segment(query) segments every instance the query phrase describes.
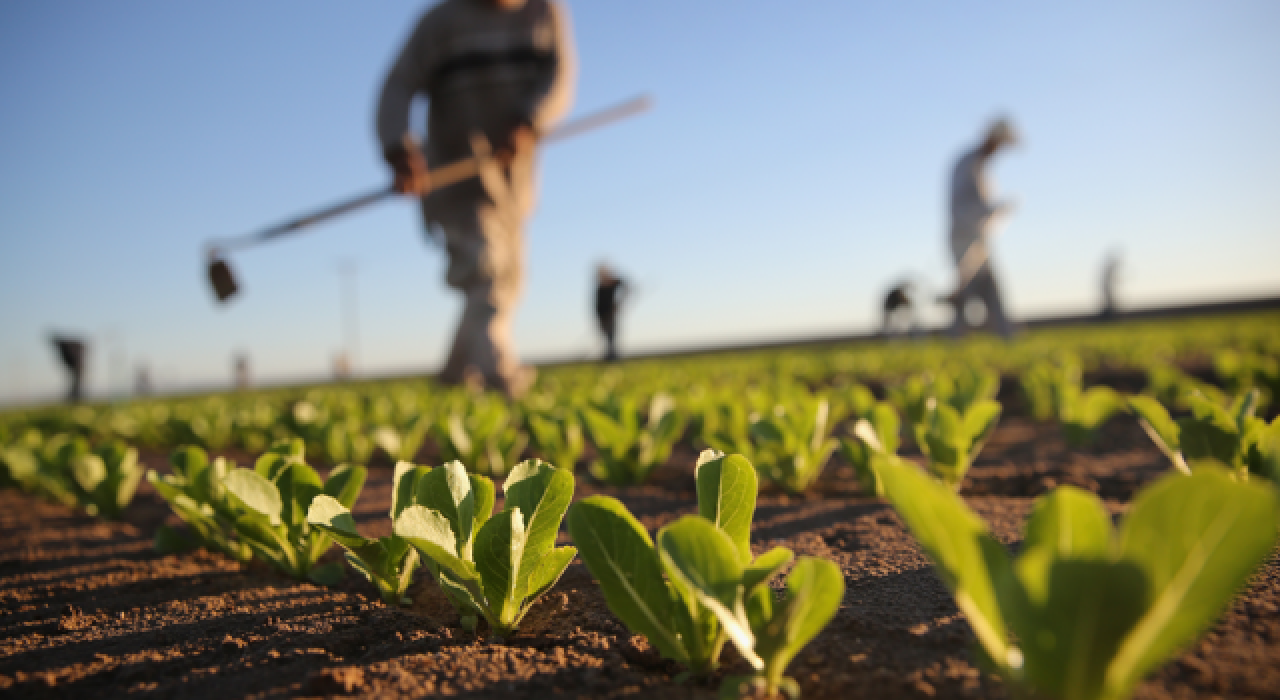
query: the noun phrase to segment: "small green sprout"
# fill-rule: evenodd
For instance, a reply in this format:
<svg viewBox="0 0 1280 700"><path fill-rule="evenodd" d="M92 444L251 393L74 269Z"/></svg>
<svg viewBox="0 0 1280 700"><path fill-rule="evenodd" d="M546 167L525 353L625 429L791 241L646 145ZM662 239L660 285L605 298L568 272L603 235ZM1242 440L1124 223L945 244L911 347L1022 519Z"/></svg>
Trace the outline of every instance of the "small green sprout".
<svg viewBox="0 0 1280 700"><path fill-rule="evenodd" d="M1276 544L1280 494L1269 487L1240 482L1221 469L1203 468L1189 476L1169 475L1139 493L1117 532L1101 501L1088 492L1065 486L1038 500L1027 523L1021 553L1012 559L983 523L955 493L898 459L875 460L889 500L930 558L969 623L987 660L1021 690L1066 700L1116 700L1129 697L1143 677L1205 631Z"/></svg>
<svg viewBox="0 0 1280 700"><path fill-rule="evenodd" d="M349 508L333 497L321 494L312 501L307 516L308 523L328 533L346 552L346 560L376 587L383 601L391 605L407 605L412 601L406 596L413 574L420 562L418 552L408 541L394 533L380 538L367 538L359 535ZM393 500L390 515L393 522L407 508L415 502L417 485L432 469L401 461L396 465L393 480Z"/></svg>
<svg viewBox="0 0 1280 700"><path fill-rule="evenodd" d="M599 583L611 610L632 631L643 635L665 657L687 666L692 674L706 674L716 669L723 645L731 634L743 634L744 601L762 587L769 594L768 582L793 560L791 551L778 547L758 557L751 556L750 531L759 482L754 467L740 455L726 456L707 449L695 465L699 515L685 517L658 532L657 546L637 519L616 499L598 494L573 505L567 524L589 570ZM724 619L712 608L726 605L732 615ZM725 626L724 620L734 621L735 627Z"/></svg>
<svg viewBox="0 0 1280 700"><path fill-rule="evenodd" d="M240 540L248 545L256 555L294 578L331 586L345 575L341 561L317 566L319 560L334 542L328 533L307 523L307 512L313 500L322 494L332 497L348 509L353 506L367 477L365 467L340 466L332 470L324 482L304 460L304 446L301 440L279 442L258 459L253 470L238 468L231 471L223 481L230 500L238 514L234 521L234 527Z"/></svg>
<svg viewBox="0 0 1280 700"><path fill-rule="evenodd" d="M971 404L963 414L951 405L931 398L926 403L922 421L914 426L920 448L928 459L928 468L933 475L954 490L958 490L970 466L993 432L1001 414L1001 405L993 399L980 399Z"/></svg>
<svg viewBox="0 0 1280 700"><path fill-rule="evenodd" d="M153 471L147 473L148 481L169 504L174 513L187 524L190 534L197 541L191 542L186 535L163 525L156 533L156 548L165 553L185 551L193 546L202 546L211 551L221 552L240 562L247 562L252 559L252 551L247 544L236 539L234 524L237 514L229 499L223 482L234 466L221 456L211 462L203 449L197 446L188 446L177 449L170 457L172 474L160 475Z"/></svg>
<svg viewBox="0 0 1280 700"><path fill-rule="evenodd" d="M1183 398L1192 411L1190 415L1174 420L1164 406L1149 396L1131 396L1128 402L1130 410L1137 415L1143 428L1156 446L1168 457L1179 472L1189 474L1201 463L1220 463L1242 479L1254 474L1275 480L1277 475L1276 467L1280 460L1280 418L1269 424L1254 415L1260 393L1255 388L1237 398L1228 408L1224 408L1209 397L1193 392Z"/></svg>
<svg viewBox="0 0 1280 700"><path fill-rule="evenodd" d="M495 636L506 637L514 633L533 604L557 582L578 551L573 547L555 547L556 537L574 491L573 473L533 459L515 466L504 484L505 504L503 512L490 517L494 502L493 486L485 477L469 476L461 463L451 462L424 475L418 483L417 504L405 508L395 520L394 532L422 553L439 584L462 615L464 627L474 630L477 616L484 618Z"/></svg>
<svg viewBox="0 0 1280 700"><path fill-rule="evenodd" d="M630 485L643 483L654 469L666 461L675 443L684 433L686 420L681 412L677 410L670 396L659 393L651 398L645 422L641 422L635 400L630 398L620 398L600 407L585 407L582 412L583 420L598 451L598 460L589 467L591 474L602 481L615 484Z"/></svg>
<svg viewBox="0 0 1280 700"><path fill-rule="evenodd" d="M820 475L831 455L840 443L829 435L831 430L829 405L826 399L809 399L797 397L787 403L776 405L771 414L753 423L750 429L758 466L764 476L792 494L804 493Z"/></svg>
<svg viewBox="0 0 1280 700"><path fill-rule="evenodd" d="M879 402L874 404L855 423L852 437L841 437L841 450L852 466L863 493L869 496L883 497L883 488L871 466L872 458L877 454L896 454L899 444L900 420L896 411L889 402Z"/></svg>

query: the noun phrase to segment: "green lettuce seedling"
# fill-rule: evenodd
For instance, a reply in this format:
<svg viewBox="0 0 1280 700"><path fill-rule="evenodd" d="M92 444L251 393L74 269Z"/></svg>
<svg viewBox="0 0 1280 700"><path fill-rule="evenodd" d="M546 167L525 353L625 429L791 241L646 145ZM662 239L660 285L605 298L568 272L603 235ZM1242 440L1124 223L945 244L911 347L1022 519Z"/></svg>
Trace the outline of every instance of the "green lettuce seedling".
<svg viewBox="0 0 1280 700"><path fill-rule="evenodd" d="M417 454L434 422L432 415L424 412L414 415L397 425L387 424L381 425L373 431L372 440L375 446L396 461L411 461Z"/></svg>
<svg viewBox="0 0 1280 700"><path fill-rule="evenodd" d="M278 443L258 459L253 470L238 468L231 471L223 481L230 500L238 512L233 524L240 540L248 545L256 555L292 577L330 586L345 575L341 561L317 566L318 561L333 543L330 534L307 523L307 511L314 499L321 494L331 496L348 509L354 505L366 478L366 469L358 466L340 466L332 470L324 482L304 460L305 447L300 439Z"/></svg>
<svg viewBox="0 0 1280 700"><path fill-rule="evenodd" d="M16 444L3 450L6 479L39 496L70 507L82 507L90 514L117 519L132 500L138 483L143 473L137 462L137 450L117 441L110 442L94 450L85 437L64 433L55 434L43 441L37 433L23 440L27 444Z"/></svg>
<svg viewBox="0 0 1280 700"><path fill-rule="evenodd" d="M322 494L315 497L308 510L307 523L326 531L345 550L347 561L375 585L383 601L391 605L406 605L412 602L405 594L412 581L412 577L420 562L418 552L403 537L393 534L379 538L366 538L359 534L349 508L333 497ZM431 468L416 466L402 461L396 465L393 480L393 501L390 514L393 523L404 510L417 501L417 487L421 479L431 472Z"/></svg>
<svg viewBox="0 0 1280 700"><path fill-rule="evenodd" d="M871 466L871 461L875 454L896 454L899 444L900 420L896 411L889 402L880 402L874 404L855 424L852 437L841 437L841 451L850 462L863 492L870 496L883 497L883 488Z"/></svg>
<svg viewBox="0 0 1280 700"><path fill-rule="evenodd" d="M931 473L954 490L958 490L970 466L994 430L1001 413L1001 405L993 399L980 399L973 403L963 415L951 405L931 399L927 402L922 422L914 426L921 450L928 459L928 467Z"/></svg>
<svg viewBox="0 0 1280 700"><path fill-rule="evenodd" d="M375 445L373 438L367 434L366 428L356 416L347 416L332 421L321 429L322 436L320 442L324 457L332 463L354 462L359 463L367 462L372 455Z"/></svg>
<svg viewBox="0 0 1280 700"><path fill-rule="evenodd" d="M1247 460L1250 473L1267 478L1280 485L1280 416L1276 417L1269 426L1259 432L1256 442L1251 446Z"/></svg>
<svg viewBox="0 0 1280 700"><path fill-rule="evenodd" d="M797 682L782 675L790 661L833 617L844 594L844 581L837 566L826 560L802 557L788 579L788 596L778 602L767 583L793 558L790 550L774 550L746 567L735 554L735 545L727 533L703 517L685 516L658 532L658 549L663 567L679 598L712 613L726 636L756 672L752 677L732 676L725 679L721 692L722 697L738 697L745 690L760 686L766 697L774 697L781 689L794 699L800 694Z"/></svg>
<svg viewBox="0 0 1280 700"><path fill-rule="evenodd" d="M36 456L27 446L15 444L0 448L0 488L19 488L25 491L34 491L39 467L39 463Z"/></svg>
<svg viewBox="0 0 1280 700"><path fill-rule="evenodd" d="M475 472L493 477L502 477L515 465L528 443L528 435L522 430L503 401L490 398L473 402L468 406L446 412L437 423L433 432L446 460L458 461L469 466Z"/></svg>
<svg viewBox="0 0 1280 700"><path fill-rule="evenodd" d="M184 534L163 525L157 532L155 542L158 550L165 553L184 551L194 546L202 546L211 551L221 552L240 562L248 562L252 557L252 551L247 544L235 538L234 522L237 515L234 506L230 503L223 481L234 467L226 459L219 457L211 462L203 449L195 445L178 448L170 457L172 473L161 476L153 471L148 471L147 480L157 492L168 501L173 512L187 524L189 532L197 541L192 542Z"/></svg>
<svg viewBox="0 0 1280 700"><path fill-rule="evenodd" d="M527 421L534 445L550 462L573 472L586 446L581 425L575 414L565 409L551 412L541 413L532 412L528 414Z"/></svg>
<svg viewBox="0 0 1280 700"><path fill-rule="evenodd" d="M1185 409L1189 408L1188 397L1198 394L1221 406L1229 403L1227 395L1219 388L1189 375L1175 366L1157 362L1148 368L1148 384L1145 393L1151 396L1164 405Z"/></svg>
<svg viewBox="0 0 1280 700"><path fill-rule="evenodd" d="M771 414L752 424L750 430L756 453L757 465L763 475L792 494L801 494L818 478L830 456L840 443L830 436L829 407L826 399L807 399L798 397L787 404L777 404Z"/></svg>
<svg viewBox="0 0 1280 700"><path fill-rule="evenodd" d="M655 394L650 401L648 414L644 423L640 422L635 400L629 397L617 399L602 407L585 407L582 412L583 420L598 451L598 458L590 467L591 474L602 481L623 485L643 483L654 469L666 461L675 443L685 431L686 421L682 413L675 409L673 400L665 394Z"/></svg>
<svg viewBox="0 0 1280 700"><path fill-rule="evenodd" d="M1031 417L1041 421L1050 420L1055 414L1055 384L1060 381L1061 365L1046 361L1038 361L1021 372L1019 382L1030 407Z"/></svg>
<svg viewBox="0 0 1280 700"><path fill-rule="evenodd" d="M854 383L847 386L840 387L832 390L830 394L832 404L833 424L848 416L865 417L875 406L877 402L874 393L868 388L861 384Z"/></svg>
<svg viewBox="0 0 1280 700"><path fill-rule="evenodd" d="M1253 388L1260 389L1259 407L1265 408L1280 395L1280 356L1228 349L1214 353L1213 362L1215 373L1222 379L1227 390L1237 395L1244 393Z"/></svg>
<svg viewBox="0 0 1280 700"><path fill-rule="evenodd" d="M1020 379L1024 391L1031 405L1033 416L1040 420L1056 417L1069 444L1075 448L1092 443L1098 430L1115 413L1125 408L1125 399L1111 388L1100 386L1083 389L1081 367L1077 357L1067 354L1059 357L1056 362L1041 361L1024 371Z"/></svg>
<svg viewBox="0 0 1280 700"><path fill-rule="evenodd" d="M735 554L735 545L726 532L700 516L685 516L658 532L658 551L672 587L680 599L696 605L690 608L690 615L702 610L711 611L726 636L757 673L751 677L731 676L724 681L721 696L738 697L745 687L762 687L765 697L774 697L781 689L794 698L799 696L798 683L782 674L791 660L833 617L844 594L844 583L838 567L826 560L802 557L788 579L788 596L778 603L767 583L793 558L790 550L776 549L746 567Z"/></svg>
<svg viewBox="0 0 1280 700"><path fill-rule="evenodd" d="M95 450L67 456L65 467L70 475L70 481L77 500L87 513L115 519L120 517L133 498L137 485L143 474L142 468L137 464L137 450L119 442L112 442Z"/></svg>
<svg viewBox="0 0 1280 700"><path fill-rule="evenodd" d="M742 402L730 399L710 402L703 410L699 436L701 442L715 451L730 454L740 454L752 462L756 461L755 450L751 438L750 427L754 416Z"/></svg>
<svg viewBox="0 0 1280 700"><path fill-rule="evenodd" d="M515 466L504 484L505 504L503 512L488 518L494 503L491 484L487 494L479 493L461 463L453 462L430 472L419 482L418 504L407 507L395 521L394 532L422 552L441 586L464 617L464 625L474 629L474 616L483 616L494 634L503 638L513 633L534 603L557 582L576 554L575 547L555 547L557 533L574 491L573 473L533 459Z"/></svg>
<svg viewBox="0 0 1280 700"><path fill-rule="evenodd" d="M947 402L955 387L946 373L935 376L931 374L918 375L909 377L902 383L889 389L888 393L891 401L899 410L913 430L924 422L927 415L929 402ZM913 435L917 444L922 444L924 438L918 432Z"/></svg>
<svg viewBox="0 0 1280 700"><path fill-rule="evenodd" d="M1129 409L1138 416L1142 426L1154 443L1171 460L1178 471L1189 474L1198 463L1216 462L1234 471L1239 477L1247 478L1250 473L1273 478L1273 458L1278 443L1269 436L1279 430L1273 420L1271 427L1254 415L1259 395L1258 390L1254 389L1237 398L1228 408L1224 408L1210 398L1198 393L1187 394L1183 399L1192 411L1190 415L1174 420L1163 406L1153 398L1142 396L1129 397Z"/></svg>
<svg viewBox="0 0 1280 700"><path fill-rule="evenodd" d="M1137 494L1119 531L1113 531L1110 516L1096 496L1072 487L1061 487L1037 502L1027 523L1021 554L1012 559L975 513L950 490L900 461L879 458L876 463L891 503L930 558L967 619L986 658L1010 681L1024 690L1066 700L1110 700L1129 697L1143 677L1205 631L1276 544L1280 494L1268 487L1240 482L1222 469L1203 468L1189 476L1169 475Z"/></svg>
<svg viewBox="0 0 1280 700"><path fill-rule="evenodd" d="M1068 444L1075 447L1080 447L1093 442L1099 429L1112 415L1125 408L1125 399L1111 388L1104 386L1095 386L1083 391L1077 386L1063 394L1058 413Z"/></svg>
<svg viewBox="0 0 1280 700"><path fill-rule="evenodd" d="M967 414L977 403L995 400L1000 388L1001 382L1000 374L995 370L973 366L967 366L951 373L952 392L945 400L961 414Z"/></svg>
<svg viewBox="0 0 1280 700"><path fill-rule="evenodd" d="M740 455L726 456L707 449L695 465L699 515L684 518L659 532L658 539L673 548L665 556L636 518L616 499L599 494L576 503L569 513L568 526L575 543L581 548L583 560L601 587L611 611L633 632L644 635L659 653L688 667L693 674L705 674L715 669L729 632L707 603L713 601L699 595L700 588L689 584L690 577L716 587L743 586L740 595L748 595L763 586L792 560L792 552L779 547L753 559L750 546L750 530L759 482L754 467ZM678 565L684 573L671 569Z"/></svg>

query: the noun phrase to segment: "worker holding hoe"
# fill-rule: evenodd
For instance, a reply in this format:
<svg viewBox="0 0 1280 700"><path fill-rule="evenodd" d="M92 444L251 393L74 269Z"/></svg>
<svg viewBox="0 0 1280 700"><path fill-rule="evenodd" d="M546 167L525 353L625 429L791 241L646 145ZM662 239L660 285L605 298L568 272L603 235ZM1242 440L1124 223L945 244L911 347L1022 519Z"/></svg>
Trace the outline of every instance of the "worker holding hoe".
<svg viewBox="0 0 1280 700"><path fill-rule="evenodd" d="M950 245L957 267L958 284L954 293L942 299L953 306L955 313L951 334L958 335L966 328L965 307L973 299L981 300L987 314L984 326L1007 338L1012 337L1013 327L1005 313L998 286L991 268L989 245L999 219L1011 212L1012 202L993 202L986 171L990 159L1003 148L1017 144L1016 133L1007 119L997 119L990 127L982 142L959 159L953 171L950 194Z"/></svg>
<svg viewBox="0 0 1280 700"><path fill-rule="evenodd" d="M386 160L394 172L396 191L410 195L428 191L421 203L429 237L443 241L449 257L446 281L465 295L465 304L449 357L439 377L444 383L482 384L518 397L533 382L535 370L521 365L512 343L512 321L523 283L525 258L524 227L536 200L535 160L538 138L569 110L576 74L576 62L566 7L552 0L444 0L425 12L388 74L377 106L377 133ZM485 162L476 178L431 190L431 170L491 150L495 157ZM410 103L419 94L428 98L425 148L420 148L409 128Z"/></svg>

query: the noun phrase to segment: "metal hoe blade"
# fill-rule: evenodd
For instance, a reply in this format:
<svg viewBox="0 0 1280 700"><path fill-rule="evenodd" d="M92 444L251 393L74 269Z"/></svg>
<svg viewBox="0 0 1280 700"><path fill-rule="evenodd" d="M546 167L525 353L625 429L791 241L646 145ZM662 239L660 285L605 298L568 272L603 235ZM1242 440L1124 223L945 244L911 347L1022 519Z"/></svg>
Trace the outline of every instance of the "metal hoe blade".
<svg viewBox="0 0 1280 700"><path fill-rule="evenodd" d="M225 302L237 293L238 287L231 269L225 260L215 254L211 258L208 268L208 274L211 285L219 302Z"/></svg>

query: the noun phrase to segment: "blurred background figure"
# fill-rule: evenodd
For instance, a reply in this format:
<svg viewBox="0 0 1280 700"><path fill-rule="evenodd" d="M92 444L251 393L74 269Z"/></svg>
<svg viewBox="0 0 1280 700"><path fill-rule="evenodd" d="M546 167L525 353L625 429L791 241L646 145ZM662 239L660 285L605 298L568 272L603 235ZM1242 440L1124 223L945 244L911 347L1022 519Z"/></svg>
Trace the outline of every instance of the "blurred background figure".
<svg viewBox="0 0 1280 700"><path fill-rule="evenodd" d="M537 136L547 132L570 108L576 73L576 60L565 6L549 0L445 0L425 12L386 78L379 100L376 123L383 154L394 173L396 190L406 194L428 191L431 169L473 156L473 136L485 138L499 156L501 165L481 172L480 176L423 196L423 213L429 234L439 239L441 229L449 259L446 281L465 295L465 305L449 356L439 378L446 383L473 383L478 377L484 384L517 397L533 382L535 370L521 365L512 343L512 320L523 285L525 254L524 227L535 201L535 149ZM409 127L410 102L420 94L428 100L425 150L420 148Z"/></svg>
<svg viewBox="0 0 1280 700"><path fill-rule="evenodd" d="M913 305L914 285L909 281L902 281L891 289L884 299L883 312L882 331L885 336L900 335L909 335L915 327L915 310Z"/></svg>
<svg viewBox="0 0 1280 700"><path fill-rule="evenodd" d="M1102 271L1101 280L1102 309L1101 316L1107 318L1114 316L1118 310L1117 291L1122 263L1122 257L1119 251L1112 251L1105 260Z"/></svg>
<svg viewBox="0 0 1280 700"><path fill-rule="evenodd" d="M1008 338L1012 336L1013 328L1006 314L997 283L991 267L990 244L996 230L996 224L1012 210L1012 202L993 202L992 189L986 174L987 165L998 151L1018 143L1018 137L1008 119L999 118L990 125L985 136L976 148L964 154L957 163L952 174L950 193L950 246L957 268L957 283L955 291L942 299L953 307L955 313L951 331L953 335L960 335L971 327L979 326Z"/></svg>
<svg viewBox="0 0 1280 700"><path fill-rule="evenodd" d="M87 361L87 347L85 342L80 339L55 334L52 339L60 360L70 377L70 386L67 397L68 402L80 402L83 397L83 382Z"/></svg>
<svg viewBox="0 0 1280 700"><path fill-rule="evenodd" d="M606 343L605 361L612 362L618 359L616 342L618 313L629 292L629 286L606 264L602 263L597 266L597 283L595 301L595 309L598 322Z"/></svg>
<svg viewBox="0 0 1280 700"><path fill-rule="evenodd" d="M333 370L333 379L340 381L345 381L350 379L352 374L350 358L349 354L344 351L339 351L334 355L332 364Z"/></svg>
<svg viewBox="0 0 1280 700"><path fill-rule="evenodd" d="M233 363L233 375L234 385L237 390L247 390L251 385L249 356L245 353L238 353L234 356Z"/></svg>
<svg viewBox="0 0 1280 700"><path fill-rule="evenodd" d="M134 394L138 397L144 397L151 396L154 390L149 367L146 365L137 365L135 372Z"/></svg>

